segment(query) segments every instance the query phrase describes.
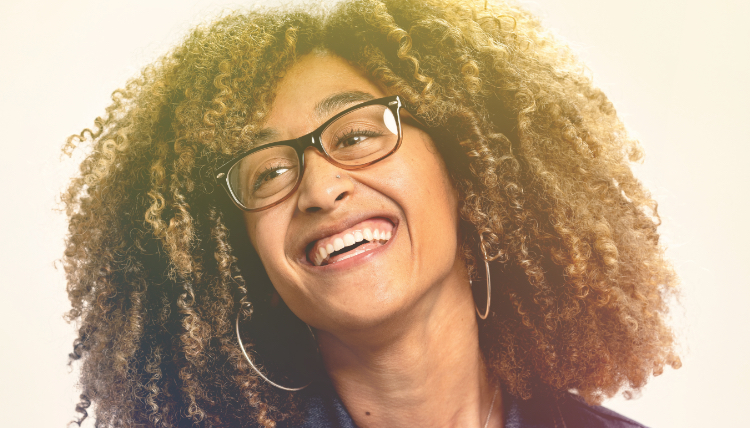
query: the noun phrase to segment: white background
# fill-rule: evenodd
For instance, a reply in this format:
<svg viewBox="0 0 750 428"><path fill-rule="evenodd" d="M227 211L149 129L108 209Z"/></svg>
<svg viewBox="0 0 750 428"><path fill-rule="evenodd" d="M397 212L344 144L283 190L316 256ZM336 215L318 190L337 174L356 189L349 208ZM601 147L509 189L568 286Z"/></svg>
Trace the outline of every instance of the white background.
<svg viewBox="0 0 750 428"><path fill-rule="evenodd" d="M646 162L635 169L659 200L664 241L683 283L682 309L675 311L675 321L683 346L683 368L654 379L637 400L612 399L608 406L653 427L741 426L743 409L750 400L750 329L746 310L750 294L747 263L750 235L747 225L750 143L750 48L750 6L742 0L687 1L667 0L604 1L600 0L539 1L526 3L543 18L544 22L572 44L647 151ZM3 1L0 5L0 130L2 154L0 158L0 340L0 406L3 426L63 427L74 415L76 376L66 365L74 336L72 327L61 319L68 306L62 273L53 266L63 251L64 217L54 211L56 197L75 164L61 159L59 150L67 136L91 125L108 103L110 93L185 34L191 27L226 8L240 7L240 2L132 0L127 2L27 0Z"/></svg>

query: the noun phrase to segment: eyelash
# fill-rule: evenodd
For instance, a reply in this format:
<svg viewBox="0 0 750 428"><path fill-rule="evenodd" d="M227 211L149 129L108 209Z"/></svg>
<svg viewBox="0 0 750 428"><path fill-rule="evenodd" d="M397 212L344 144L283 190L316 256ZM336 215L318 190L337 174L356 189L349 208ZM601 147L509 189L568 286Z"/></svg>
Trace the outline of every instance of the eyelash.
<svg viewBox="0 0 750 428"><path fill-rule="evenodd" d="M281 164L266 167L260 174L259 173L253 183L253 190L256 191L265 180L266 177L272 172L281 169L286 169L288 170L292 168L292 166L285 166Z"/></svg>
<svg viewBox="0 0 750 428"><path fill-rule="evenodd" d="M383 134L370 130L348 130L343 136L337 137L334 145L337 145L342 142L352 137L356 136L373 137L377 137Z"/></svg>

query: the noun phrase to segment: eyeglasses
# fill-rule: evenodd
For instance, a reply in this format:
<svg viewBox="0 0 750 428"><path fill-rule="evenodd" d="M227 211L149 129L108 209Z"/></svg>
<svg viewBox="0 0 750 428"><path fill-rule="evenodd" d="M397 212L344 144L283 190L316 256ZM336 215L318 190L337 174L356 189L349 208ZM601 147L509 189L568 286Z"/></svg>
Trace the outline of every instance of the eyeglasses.
<svg viewBox="0 0 750 428"><path fill-rule="evenodd" d="M291 196L299 186L305 168L304 152L309 147L314 147L334 165L347 170L360 169L380 161L395 152L401 144L402 132L400 110L403 106L400 96L391 96L368 101L346 109L331 118L314 131L299 138L266 144L243 152L216 170L216 179L225 189L238 207L249 212L265 210L281 203Z"/></svg>

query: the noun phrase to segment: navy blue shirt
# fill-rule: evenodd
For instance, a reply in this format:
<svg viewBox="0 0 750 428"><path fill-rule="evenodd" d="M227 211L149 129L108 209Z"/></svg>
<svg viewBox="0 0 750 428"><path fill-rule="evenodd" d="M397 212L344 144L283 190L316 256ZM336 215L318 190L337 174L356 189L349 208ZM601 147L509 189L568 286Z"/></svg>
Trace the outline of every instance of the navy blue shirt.
<svg viewBox="0 0 750 428"><path fill-rule="evenodd" d="M575 395L568 393L555 397L551 395L539 394L528 400L521 400L503 391L503 405L505 413L504 428L646 428L645 426L601 406L591 406ZM279 428L357 428L333 388L319 387L311 399L304 421L301 425L278 424Z"/></svg>

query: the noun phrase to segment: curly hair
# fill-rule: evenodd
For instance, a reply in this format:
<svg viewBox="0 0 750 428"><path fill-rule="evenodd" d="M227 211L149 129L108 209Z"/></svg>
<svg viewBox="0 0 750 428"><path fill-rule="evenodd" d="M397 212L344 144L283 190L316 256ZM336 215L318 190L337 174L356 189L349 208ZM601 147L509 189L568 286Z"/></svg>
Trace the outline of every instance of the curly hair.
<svg viewBox="0 0 750 428"><path fill-rule="evenodd" d="M213 169L249 145L273 102L275 85L299 56L321 49L344 58L392 93L401 95L412 113L424 123L445 160L460 197L462 251L471 270L475 270L481 244L494 261L491 316L480 322L480 346L491 376L513 394L526 398L540 390L575 391L590 402L598 402L624 388L635 391L666 365L679 368L672 332L666 322L670 298L676 294L677 279L659 242L657 204L631 172L630 163L643 157L638 142L629 136L610 101L581 71L581 64L565 45L551 36L530 13L513 3L455 0L356 0L338 5L332 11L264 10L230 14L195 30L180 44L114 93L104 116L96 119L95 126L69 138L64 151L87 150L85 160L63 196L70 222L63 261L72 308L67 316L80 326L71 359L81 361L80 425L94 402L97 426L272 426L301 416L306 394L278 392L257 377L244 359L233 335L237 311L248 315L268 304L269 281L245 233L239 212L215 185Z"/></svg>

